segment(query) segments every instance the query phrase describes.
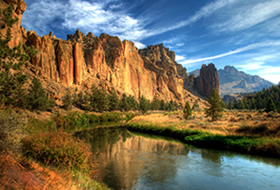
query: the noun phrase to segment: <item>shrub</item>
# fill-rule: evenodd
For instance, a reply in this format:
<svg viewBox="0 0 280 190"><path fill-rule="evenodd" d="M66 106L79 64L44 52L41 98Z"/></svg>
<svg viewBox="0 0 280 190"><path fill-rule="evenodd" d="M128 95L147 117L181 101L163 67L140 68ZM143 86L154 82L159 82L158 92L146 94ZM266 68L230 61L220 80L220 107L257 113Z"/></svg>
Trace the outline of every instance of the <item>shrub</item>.
<svg viewBox="0 0 280 190"><path fill-rule="evenodd" d="M13 150L17 149L19 144L18 139L15 137L19 136L16 134L20 132L23 125L21 124L20 120L17 115L14 114L9 112L10 111L0 111L0 152L4 150L9 150L7 149Z"/></svg>
<svg viewBox="0 0 280 190"><path fill-rule="evenodd" d="M31 135L26 137L22 140L23 146L23 153L28 157L30 157L44 164L49 165L49 164L58 167L63 167L73 169L77 169L81 171L88 171L89 167L90 151L89 146L82 141L74 137L70 134L60 131L56 133L46 132L48 133L42 133Z"/></svg>

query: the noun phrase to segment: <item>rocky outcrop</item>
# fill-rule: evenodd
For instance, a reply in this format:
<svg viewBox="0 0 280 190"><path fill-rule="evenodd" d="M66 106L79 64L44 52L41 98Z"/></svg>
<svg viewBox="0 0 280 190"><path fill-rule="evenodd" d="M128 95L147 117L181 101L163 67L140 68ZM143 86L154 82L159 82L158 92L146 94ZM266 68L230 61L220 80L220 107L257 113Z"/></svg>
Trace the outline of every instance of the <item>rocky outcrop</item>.
<svg viewBox="0 0 280 190"><path fill-rule="evenodd" d="M25 4L24 0L1 0L0 3L0 9L7 8L9 4L10 5L11 5L14 11L13 14L13 18L18 18L18 22L15 23L11 29L11 34L13 37L9 43L9 45L11 48L16 46L21 42L25 42L26 35L26 31L25 30L21 25L22 16L25 11L27 7L26 2ZM0 34L6 34L6 28L1 28L0 32L2 33Z"/></svg>
<svg viewBox="0 0 280 190"><path fill-rule="evenodd" d="M207 66L203 64L200 70L200 74L196 79L195 77L194 85L194 89L196 89L200 95L204 96L205 97L210 97L213 89L216 89L220 94L219 79L218 74L214 64L212 64L212 63Z"/></svg>
<svg viewBox="0 0 280 190"><path fill-rule="evenodd" d="M110 36L106 34L102 34L97 38L91 33L85 35L81 32L78 29L74 35L68 35L68 41L55 38L52 34L41 37L37 36L35 32L28 32L26 45L33 45L38 50L38 54L31 60L32 64L38 67L38 73L56 81L67 87L74 85L82 85L90 87L92 83L101 84L106 88L114 88L121 92L125 92L138 98L143 95L150 100L156 97L162 99L183 101L185 91L183 87L184 82L178 73L175 60L175 53L169 50L162 45L151 46L146 49L138 51L133 42L127 41L121 41L118 37Z"/></svg>
<svg viewBox="0 0 280 190"><path fill-rule="evenodd" d="M113 88L117 91L119 95L123 93L134 96L139 99L142 95L151 100L156 97L167 101L173 100L183 104L187 99L191 104L198 99L194 96L183 88L191 81L194 85L194 80L187 75L186 70L183 66L176 63L175 58L175 52L171 51L162 44L151 46L142 50L138 50L134 45L134 43L126 40L122 41L117 37L102 33L99 37L95 37L92 33L84 34L78 29L74 35L68 35L66 40L56 38L52 33L41 37L31 30L26 34L25 30L20 26L21 19L26 6L23 0L0 0L0 6L3 8L11 4L14 10L14 15L19 17L19 22L13 27L13 38L10 45L14 46L21 42L29 46L33 46L39 51L31 60L31 64L27 66L34 77L41 77L40 79L44 80L46 85L56 83L65 87L78 87L82 89L89 88L93 84L102 86L109 91ZM52 91L53 94L58 93L57 86Z"/></svg>
<svg viewBox="0 0 280 190"><path fill-rule="evenodd" d="M263 88L268 88L274 84L269 81L265 80L258 76L253 76L237 70L235 67L231 66L225 66L224 69L220 69L219 68L218 73L220 80L221 96L225 95L237 93L246 93L263 90Z"/></svg>
<svg viewBox="0 0 280 190"><path fill-rule="evenodd" d="M153 46L149 46L149 47L145 49L139 50L139 53L143 59L145 68L152 71L156 74L156 79L157 89L159 93L167 94L168 91L170 91L174 94L176 98L180 100L183 98L184 84L183 78L180 75L177 70L177 65L178 65L175 61L175 54L173 51L169 51L169 49L164 47L162 43L159 45Z"/></svg>

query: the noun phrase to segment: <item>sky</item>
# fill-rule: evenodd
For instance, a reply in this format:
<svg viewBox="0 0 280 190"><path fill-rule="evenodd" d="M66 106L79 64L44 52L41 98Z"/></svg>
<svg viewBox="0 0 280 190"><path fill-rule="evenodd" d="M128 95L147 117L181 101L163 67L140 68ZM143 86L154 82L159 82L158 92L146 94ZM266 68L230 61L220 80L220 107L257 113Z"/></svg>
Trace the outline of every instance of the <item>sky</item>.
<svg viewBox="0 0 280 190"><path fill-rule="evenodd" d="M106 33L110 35L117 36L122 40L132 40L139 49L162 43L168 48L176 53L176 61L184 66L190 72L200 68L202 64L214 63L217 69L221 69L228 65L234 66L239 70L252 75L257 75L276 84L280 81L280 0L175 0L64 0L25 0L27 8L23 16L22 25L28 30L34 30L39 36L47 35L51 30L56 37L66 39L68 34L74 34L77 28L85 34L92 32L96 37L102 33Z"/></svg>

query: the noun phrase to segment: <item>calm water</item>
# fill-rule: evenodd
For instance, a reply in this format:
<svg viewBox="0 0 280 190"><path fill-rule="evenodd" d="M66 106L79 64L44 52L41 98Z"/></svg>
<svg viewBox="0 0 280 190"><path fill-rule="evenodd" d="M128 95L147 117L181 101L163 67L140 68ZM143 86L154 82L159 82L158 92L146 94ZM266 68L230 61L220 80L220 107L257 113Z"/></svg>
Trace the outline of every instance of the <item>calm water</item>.
<svg viewBox="0 0 280 190"><path fill-rule="evenodd" d="M156 137L152 136L145 136L137 134L133 134L122 128L112 128L110 129L100 129L80 132L75 135L91 144L91 149L94 155L96 162L96 166L100 175L100 179L112 189L139 189L143 190L154 189L176 189L197 190L201 189L206 190L245 190L249 189L256 190L280 190L280 159L275 159L265 158L213 150L192 148L184 146L182 143Z"/></svg>

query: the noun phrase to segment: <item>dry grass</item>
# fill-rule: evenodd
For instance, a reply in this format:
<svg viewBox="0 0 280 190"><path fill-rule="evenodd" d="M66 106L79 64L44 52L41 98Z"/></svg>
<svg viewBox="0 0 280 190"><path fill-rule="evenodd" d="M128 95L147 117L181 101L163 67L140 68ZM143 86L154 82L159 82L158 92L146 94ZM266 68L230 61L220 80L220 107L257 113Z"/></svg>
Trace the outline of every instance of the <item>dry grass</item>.
<svg viewBox="0 0 280 190"><path fill-rule="evenodd" d="M12 153L6 154L2 153L0 157L1 172L0 179L0 189L25 189L36 190L47 189L45 190L52 189L77 189L73 184L71 180L71 175L69 172L62 175L41 166L40 165L30 161L16 159Z"/></svg>
<svg viewBox="0 0 280 190"><path fill-rule="evenodd" d="M152 124L153 125L165 127L169 126L173 126L179 129L197 129L203 131L211 132L212 134L229 135L250 135L259 136L280 137L280 114L262 114L257 112L243 111L235 111L227 111L223 113L223 117L219 120L214 122L210 122L208 118L206 118L203 111L195 111L192 116L188 120L184 120L182 114L177 112L173 114L166 114L160 113L147 115L143 115L137 116L129 122L133 123ZM251 127L244 131L244 126L248 126ZM265 125L265 130L260 128ZM253 130L254 127L259 129Z"/></svg>

